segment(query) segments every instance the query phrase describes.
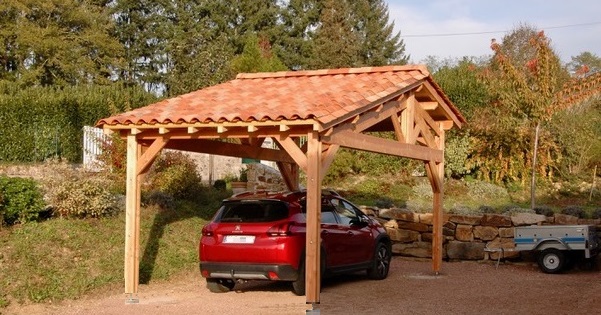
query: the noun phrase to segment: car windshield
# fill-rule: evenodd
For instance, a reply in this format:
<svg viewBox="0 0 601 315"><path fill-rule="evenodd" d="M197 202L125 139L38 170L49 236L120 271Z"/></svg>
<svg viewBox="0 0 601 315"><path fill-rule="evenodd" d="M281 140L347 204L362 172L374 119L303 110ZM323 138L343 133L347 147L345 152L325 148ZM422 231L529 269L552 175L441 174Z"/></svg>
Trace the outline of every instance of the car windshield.
<svg viewBox="0 0 601 315"><path fill-rule="evenodd" d="M278 201L254 200L246 200L242 201L237 201L227 202L223 204L220 210L220 215L216 218L215 222L236 222L253 223L278 221L288 217L288 206L283 202Z"/></svg>

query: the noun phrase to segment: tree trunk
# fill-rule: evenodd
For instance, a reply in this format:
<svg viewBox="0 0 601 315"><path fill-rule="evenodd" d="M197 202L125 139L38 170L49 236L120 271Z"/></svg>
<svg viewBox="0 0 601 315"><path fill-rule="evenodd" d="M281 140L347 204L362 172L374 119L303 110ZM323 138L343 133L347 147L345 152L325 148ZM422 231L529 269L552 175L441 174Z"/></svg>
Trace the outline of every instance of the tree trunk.
<svg viewBox="0 0 601 315"><path fill-rule="evenodd" d="M535 202L536 180L536 176L537 158L538 142L539 136L540 122L537 122L537 124L535 130L534 146L533 153L532 169L531 184L531 209L534 210L535 206Z"/></svg>

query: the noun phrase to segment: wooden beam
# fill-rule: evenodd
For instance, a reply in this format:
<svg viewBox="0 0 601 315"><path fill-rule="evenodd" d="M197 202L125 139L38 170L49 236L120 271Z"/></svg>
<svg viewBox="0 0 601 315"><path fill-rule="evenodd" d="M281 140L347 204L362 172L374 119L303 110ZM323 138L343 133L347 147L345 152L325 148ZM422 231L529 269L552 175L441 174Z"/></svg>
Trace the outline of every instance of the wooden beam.
<svg viewBox="0 0 601 315"><path fill-rule="evenodd" d="M457 116L450 108L442 98L434 87L428 82L424 82L424 84L423 84L429 92L436 100L438 104L442 107L450 120L452 120L457 127L461 128L462 124L458 117Z"/></svg>
<svg viewBox="0 0 601 315"><path fill-rule="evenodd" d="M425 110L434 110L439 107L439 103L435 101L420 101L419 104L420 105L419 107L424 109Z"/></svg>
<svg viewBox="0 0 601 315"><path fill-rule="evenodd" d="M127 153L126 176L126 198L125 231L124 275L125 283L125 292L132 300L134 294L137 294L139 281L139 221L140 205L139 178L137 170L137 163L139 146L135 135L131 133L127 137Z"/></svg>
<svg viewBox="0 0 601 315"><path fill-rule="evenodd" d="M330 144L337 144L344 147L396 156L405 157L425 161L429 161L442 162L444 157L442 150L435 149L412 144L400 143L397 141L385 139L367 135L354 133L349 131L340 132L333 136L329 137L324 137L323 141Z"/></svg>
<svg viewBox="0 0 601 315"><path fill-rule="evenodd" d="M408 144L415 144L414 126L415 106L416 101L415 100L415 96L413 92L410 92L410 96L406 99L405 104L406 108L402 111L401 116L401 129L403 136L404 142Z"/></svg>
<svg viewBox="0 0 601 315"><path fill-rule="evenodd" d="M299 180L298 165L291 163L275 162L278 168L287 187L290 191L294 191L299 190Z"/></svg>
<svg viewBox="0 0 601 315"><path fill-rule="evenodd" d="M416 109L416 117L419 117L425 121L430 128L436 132L436 134L439 134L440 125L432 119L432 117L424 110L418 106L414 109Z"/></svg>
<svg viewBox="0 0 601 315"><path fill-rule="evenodd" d="M379 107L375 107L374 110L354 117L351 121L339 125L334 127L332 134L334 134L338 131L344 131L351 130L357 132L361 132L378 123L389 118L391 116L396 116L398 112L404 109L406 105L406 102L402 102L398 100L393 100L384 104Z"/></svg>
<svg viewBox="0 0 601 315"><path fill-rule="evenodd" d="M158 138L154 140L150 147L146 150L138 160L137 165L137 171L136 171L138 175L145 173L150 167L158 154L165 146L168 143L169 139L165 137L161 137L163 138Z"/></svg>
<svg viewBox="0 0 601 315"><path fill-rule="evenodd" d="M340 146L336 144L330 144L327 148L323 153L322 155L321 176L320 180L323 181L324 178L330 166L333 161Z"/></svg>
<svg viewBox="0 0 601 315"><path fill-rule="evenodd" d="M320 285L321 281L320 264L320 249L321 239L320 235L321 227L320 223L321 211L321 159L322 150L320 141L317 132L308 133L307 145L308 143L307 160L307 208L306 239L305 270L306 292L306 303L311 304L314 308L320 301Z"/></svg>
<svg viewBox="0 0 601 315"><path fill-rule="evenodd" d="M307 172L307 157L305 154L294 141L291 137L285 137L281 138L274 138L281 148L283 148L289 155L299 166L303 171Z"/></svg>
<svg viewBox="0 0 601 315"><path fill-rule="evenodd" d="M391 119L394 130L395 136L398 141L402 143L406 142L405 141L402 131L399 115L395 114L390 117Z"/></svg>
<svg viewBox="0 0 601 315"><path fill-rule="evenodd" d="M193 152L219 155L264 160L291 163L296 163L284 150L278 150L258 147L251 145L243 145L212 140L199 139L193 140L176 140L171 138L164 148Z"/></svg>

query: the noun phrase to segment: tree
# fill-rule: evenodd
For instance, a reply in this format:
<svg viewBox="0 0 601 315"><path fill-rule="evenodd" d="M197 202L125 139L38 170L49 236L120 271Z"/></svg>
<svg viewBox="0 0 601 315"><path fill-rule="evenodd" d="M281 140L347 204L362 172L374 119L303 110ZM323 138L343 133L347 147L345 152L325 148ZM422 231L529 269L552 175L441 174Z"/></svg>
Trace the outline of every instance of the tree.
<svg viewBox="0 0 601 315"><path fill-rule="evenodd" d="M281 30L282 36L276 39L274 46L274 50L278 55L287 67L294 70L307 69L311 63L311 56L313 49L313 44L314 32L318 24L323 1L319 0L289 0L281 9Z"/></svg>
<svg viewBox="0 0 601 315"><path fill-rule="evenodd" d="M326 0L320 16L320 24L317 29L315 35L311 67L314 69L325 68L334 68L353 67L360 64L359 54L360 50L360 40L357 33L353 32L353 16L347 0Z"/></svg>
<svg viewBox="0 0 601 315"><path fill-rule="evenodd" d="M272 53L271 46L266 38L259 39L256 35L252 34L247 37L247 41L243 53L232 60L232 68L235 73L239 73L243 72L247 73L258 72L262 72L283 71L288 69L286 67L277 56Z"/></svg>
<svg viewBox="0 0 601 315"><path fill-rule="evenodd" d="M379 66L391 64L406 64L409 58L408 54L404 56L405 46L403 42L400 38L400 32L394 34L394 23L389 23L388 5L382 0L360 0L351 2L355 19L355 30L359 35L360 47L359 56L361 65Z"/></svg>
<svg viewBox="0 0 601 315"><path fill-rule="evenodd" d="M531 179L531 204L534 208L535 184L535 174L539 173L545 177L551 177L561 156L561 146L550 132L539 133L541 125L547 123L558 113L582 101L592 94L600 92L601 84L586 84L581 80L565 81L566 76L558 57L551 48L550 41L542 31L534 34L529 38L528 47L517 49L521 52L531 52L533 55L521 54L510 55L516 51L514 44L515 34L525 34L522 28L509 35L509 49L493 40L491 47L494 53L490 68L486 74L486 78L494 104L488 112L482 111L488 118L481 117L486 123L480 126L480 135L486 135L492 129L494 133L506 135L507 139L500 144L509 151L499 150L498 153L509 152L508 155L497 155L495 160L491 155L489 163L499 166L488 171L503 171L503 177L512 175L524 180L527 175L526 169L530 168L532 172ZM481 148L489 148L500 145L486 140L479 143ZM580 96L574 96L574 91L581 91ZM565 98L566 92L574 97ZM539 152L542 159L537 159Z"/></svg>
<svg viewBox="0 0 601 315"><path fill-rule="evenodd" d="M601 58L594 54L590 52L583 52L577 56L571 58L572 62L568 63L569 71L575 75L582 77L601 72Z"/></svg>
<svg viewBox="0 0 601 315"><path fill-rule="evenodd" d="M23 86L54 85L107 84L111 82L114 72L120 68L123 55L122 46L111 35L113 24L107 9L85 1L67 0L46 1L42 0L10 0L0 3L0 22L2 46L0 52L0 78L19 81Z"/></svg>

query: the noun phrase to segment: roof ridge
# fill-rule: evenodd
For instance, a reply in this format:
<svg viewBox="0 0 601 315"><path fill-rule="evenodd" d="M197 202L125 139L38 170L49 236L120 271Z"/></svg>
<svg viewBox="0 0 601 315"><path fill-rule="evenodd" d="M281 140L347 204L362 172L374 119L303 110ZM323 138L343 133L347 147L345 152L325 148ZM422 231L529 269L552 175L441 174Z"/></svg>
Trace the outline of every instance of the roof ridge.
<svg viewBox="0 0 601 315"><path fill-rule="evenodd" d="M409 64L407 65L394 65L374 67L345 68L312 70L292 71L267 72L249 73L239 73L236 77L236 79L278 78L289 77L312 76L321 76L328 75L349 74L372 73L404 71L419 71L426 76L429 76L429 72L424 64Z"/></svg>

